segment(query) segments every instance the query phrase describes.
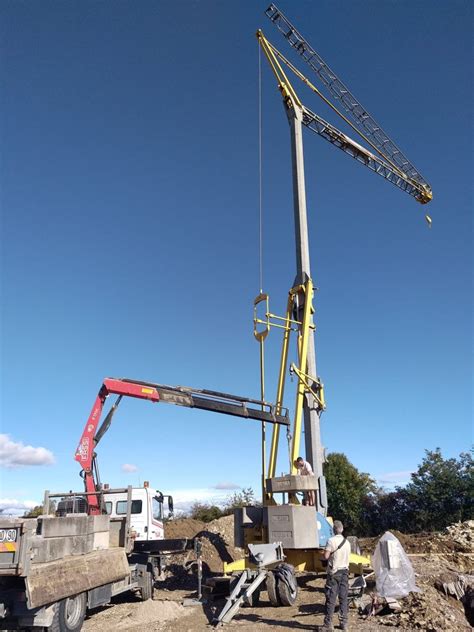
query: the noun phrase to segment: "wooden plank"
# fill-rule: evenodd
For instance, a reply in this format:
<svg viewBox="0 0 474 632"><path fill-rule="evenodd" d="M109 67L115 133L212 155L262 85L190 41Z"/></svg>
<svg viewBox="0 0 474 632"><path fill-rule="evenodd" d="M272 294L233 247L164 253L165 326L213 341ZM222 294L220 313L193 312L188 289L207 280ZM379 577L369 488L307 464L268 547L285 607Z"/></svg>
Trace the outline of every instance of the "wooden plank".
<svg viewBox="0 0 474 632"><path fill-rule="evenodd" d="M110 549L106 550L95 551L82 555L65 557L63 559L36 565L31 567L31 571L25 579L28 608L34 608L58 601L65 598L124 578L129 575L129 568L127 559L124 549Z"/></svg>

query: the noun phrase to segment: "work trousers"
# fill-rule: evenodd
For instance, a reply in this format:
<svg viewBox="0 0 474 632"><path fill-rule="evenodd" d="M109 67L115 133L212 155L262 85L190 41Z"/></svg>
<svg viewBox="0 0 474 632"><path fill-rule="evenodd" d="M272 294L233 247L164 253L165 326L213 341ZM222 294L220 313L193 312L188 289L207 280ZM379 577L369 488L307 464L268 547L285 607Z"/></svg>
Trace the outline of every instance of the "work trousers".
<svg viewBox="0 0 474 632"><path fill-rule="evenodd" d="M336 605L337 598L339 598L339 617L341 625L348 624L348 569L342 569L333 574L328 574L325 588L326 594L325 614L324 625L328 627L332 627L332 620Z"/></svg>

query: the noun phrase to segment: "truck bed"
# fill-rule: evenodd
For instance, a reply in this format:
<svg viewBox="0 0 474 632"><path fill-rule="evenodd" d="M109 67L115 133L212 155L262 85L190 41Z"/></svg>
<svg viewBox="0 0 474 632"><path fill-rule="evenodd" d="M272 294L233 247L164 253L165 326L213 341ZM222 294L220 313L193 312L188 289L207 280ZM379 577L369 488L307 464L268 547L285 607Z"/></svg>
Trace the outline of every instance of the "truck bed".
<svg viewBox="0 0 474 632"><path fill-rule="evenodd" d="M8 578L22 580L27 607L31 609L89 590L96 587L123 579L131 574L125 548L118 546L110 546L111 525L108 516L90 516L79 514L60 518L44 516L34 519L15 519L1 518L0 523L0 601L3 592L8 589Z"/></svg>

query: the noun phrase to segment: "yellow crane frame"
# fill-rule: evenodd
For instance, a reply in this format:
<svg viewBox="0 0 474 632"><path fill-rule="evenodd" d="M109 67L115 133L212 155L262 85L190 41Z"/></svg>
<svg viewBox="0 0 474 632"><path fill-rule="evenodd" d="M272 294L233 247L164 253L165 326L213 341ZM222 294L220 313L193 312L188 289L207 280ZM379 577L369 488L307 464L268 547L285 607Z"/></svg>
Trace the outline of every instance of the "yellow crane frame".
<svg viewBox="0 0 474 632"><path fill-rule="evenodd" d="M297 379L296 401L292 434L288 434L289 444L289 464L291 474L297 473L294 463L300 452L304 397L306 392L311 392L321 412L325 409L324 387L318 377L307 375L307 354L310 331L315 329L313 318L314 311L313 302L314 289L312 280L308 278L304 284L292 287L289 292L285 317L277 316L270 311L268 294L261 293L254 299L254 336L260 344L260 366L262 397L264 397L265 371L264 350L264 341L272 327L283 329L283 336L275 406L277 415L282 408L288 364L289 347L292 332L297 332L298 365L290 364L290 371ZM273 426L268 465L267 479L275 477L280 436L279 427ZM262 432L262 468L263 500L264 504L275 504L272 494L267 492L265 486L266 453L265 428ZM301 321L294 318L294 314L298 312L298 304L303 304L303 313ZM258 308L261 303L265 303L265 318L258 318ZM294 497L291 502L297 502Z"/></svg>

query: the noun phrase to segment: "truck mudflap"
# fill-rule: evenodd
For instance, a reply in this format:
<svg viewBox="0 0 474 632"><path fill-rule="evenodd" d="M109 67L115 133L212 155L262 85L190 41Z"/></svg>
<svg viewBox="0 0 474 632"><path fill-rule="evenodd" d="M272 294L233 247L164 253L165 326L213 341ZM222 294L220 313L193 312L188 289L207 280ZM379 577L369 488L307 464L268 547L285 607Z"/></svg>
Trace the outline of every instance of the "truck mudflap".
<svg viewBox="0 0 474 632"><path fill-rule="evenodd" d="M25 581L28 608L32 609L61 600L72 595L76 595L100 586L118 581L128 576L130 572L128 561L123 548L94 551L83 555L65 557L59 560L32 565Z"/></svg>

